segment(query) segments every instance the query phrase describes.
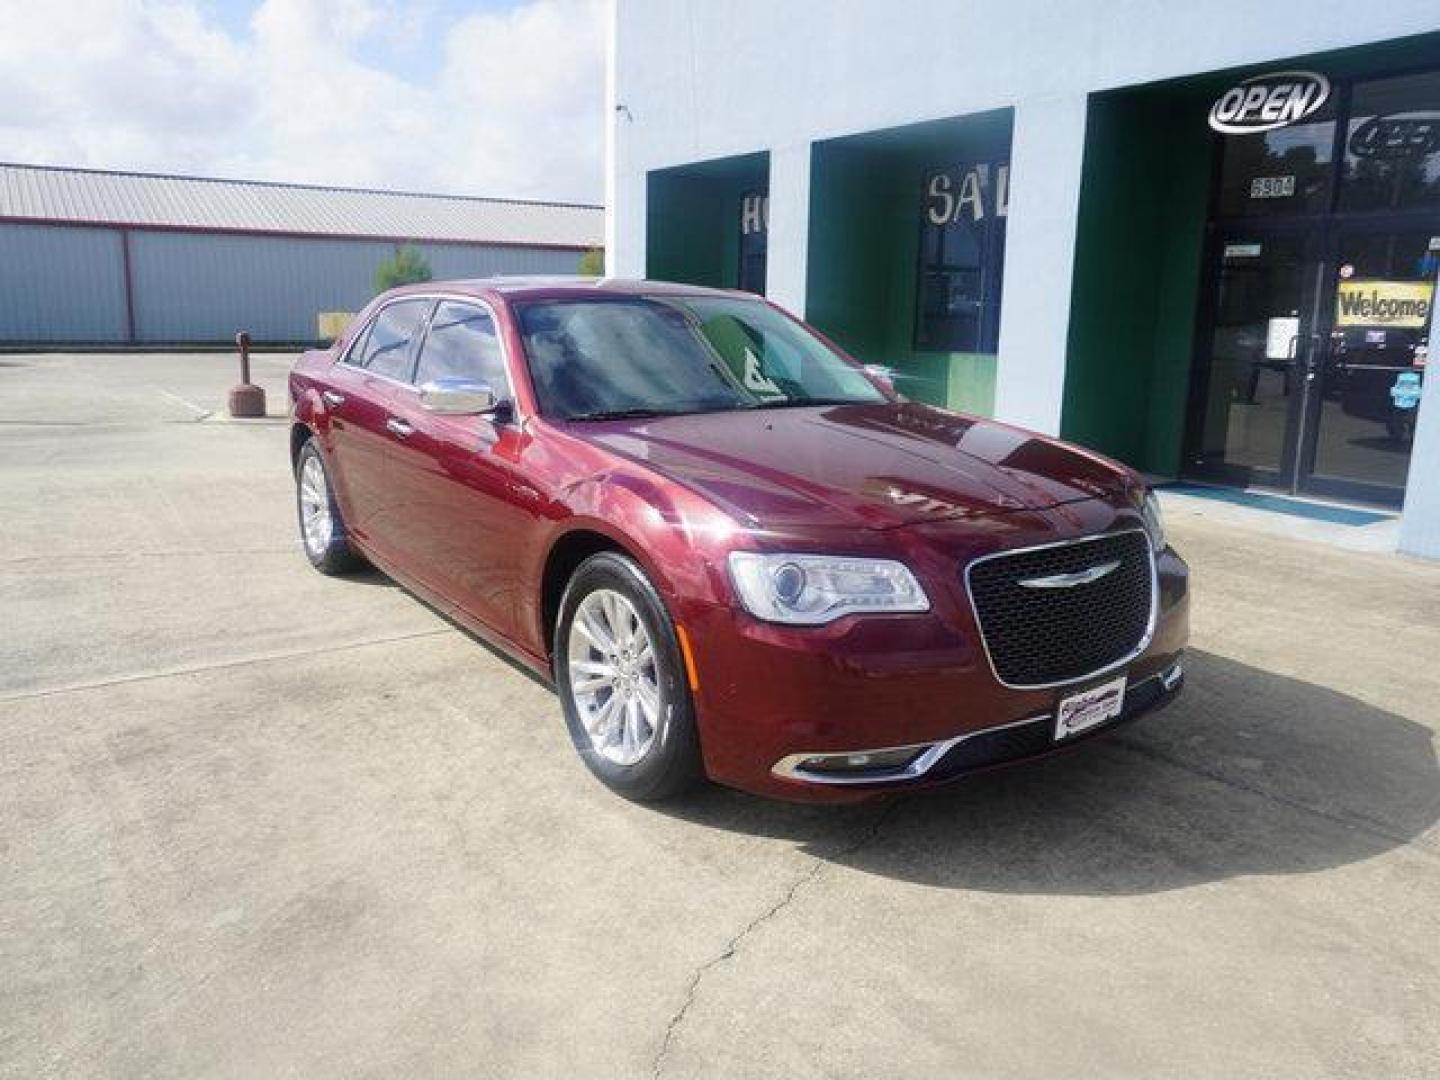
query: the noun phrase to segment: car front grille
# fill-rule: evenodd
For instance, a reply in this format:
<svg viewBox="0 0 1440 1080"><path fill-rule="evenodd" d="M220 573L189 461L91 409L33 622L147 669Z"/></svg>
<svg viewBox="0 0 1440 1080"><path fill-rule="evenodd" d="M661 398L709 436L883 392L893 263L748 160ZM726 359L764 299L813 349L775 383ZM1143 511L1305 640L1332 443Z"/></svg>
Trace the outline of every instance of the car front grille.
<svg viewBox="0 0 1440 1080"><path fill-rule="evenodd" d="M1045 686L1080 680L1126 661L1143 647L1151 628L1155 586L1153 557L1147 535L1141 530L1130 530L1082 540L987 556L972 562L966 572L967 587L996 677L1011 687ZM1113 569L1088 581L1075 578L1113 564Z"/></svg>

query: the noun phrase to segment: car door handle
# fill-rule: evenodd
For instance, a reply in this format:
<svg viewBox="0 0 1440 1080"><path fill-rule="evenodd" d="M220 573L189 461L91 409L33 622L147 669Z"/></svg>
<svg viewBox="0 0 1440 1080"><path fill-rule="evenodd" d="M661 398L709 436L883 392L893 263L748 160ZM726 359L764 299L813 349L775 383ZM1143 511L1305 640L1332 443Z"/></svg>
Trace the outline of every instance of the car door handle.
<svg viewBox="0 0 1440 1080"><path fill-rule="evenodd" d="M333 407L338 407L344 404L346 396L332 390L326 390L322 392L322 397L327 404Z"/></svg>
<svg viewBox="0 0 1440 1080"><path fill-rule="evenodd" d="M401 439L407 438L412 433L414 429L412 425L405 421L397 418L392 417L386 420L386 426L389 431Z"/></svg>

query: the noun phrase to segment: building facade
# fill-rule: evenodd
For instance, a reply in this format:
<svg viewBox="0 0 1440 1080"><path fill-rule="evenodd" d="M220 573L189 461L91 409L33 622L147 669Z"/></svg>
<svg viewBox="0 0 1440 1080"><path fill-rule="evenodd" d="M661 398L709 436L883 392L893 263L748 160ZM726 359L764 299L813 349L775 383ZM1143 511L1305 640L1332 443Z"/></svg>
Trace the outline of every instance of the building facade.
<svg viewBox="0 0 1440 1080"><path fill-rule="evenodd" d="M889 367L908 396L1070 437L1156 474L1405 508L1401 545L1440 556L1440 404L1423 392L1440 252L1440 12L1425 0L1392 0L1365 8L1324 0L1300 8L1222 0L1186 5L1143 0L988 3L944 0L705 4L696 0L618 0L610 49L609 272L753 289L803 314L862 360Z"/></svg>
<svg viewBox="0 0 1440 1080"><path fill-rule="evenodd" d="M513 274L575 274L582 252L603 242L603 212L598 207L0 164L0 346L193 344L230 341L240 328L262 343L304 343L318 340L320 312L356 312L374 295L374 270L402 244L413 245L424 255L437 279Z"/></svg>

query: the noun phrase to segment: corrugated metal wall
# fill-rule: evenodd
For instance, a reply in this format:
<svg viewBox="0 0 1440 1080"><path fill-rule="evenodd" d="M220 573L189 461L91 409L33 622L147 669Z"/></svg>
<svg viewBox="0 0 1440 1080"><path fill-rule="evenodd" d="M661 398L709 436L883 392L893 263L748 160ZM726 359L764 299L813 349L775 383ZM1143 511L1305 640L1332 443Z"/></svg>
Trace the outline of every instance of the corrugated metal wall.
<svg viewBox="0 0 1440 1080"><path fill-rule="evenodd" d="M91 228L61 228L23 223L0 223L0 341L124 341L126 322L121 233L114 230Z"/></svg>
<svg viewBox="0 0 1440 1080"><path fill-rule="evenodd" d="M136 341L142 343L229 341L237 329L248 329L256 341L307 341L317 337L316 314L322 311L356 311L372 297L374 268L395 249L390 242L131 230L129 237ZM121 234L119 230L0 223L0 342L124 342L126 330ZM484 276L493 274L575 273L580 254L564 250L443 244L421 244L437 279Z"/></svg>

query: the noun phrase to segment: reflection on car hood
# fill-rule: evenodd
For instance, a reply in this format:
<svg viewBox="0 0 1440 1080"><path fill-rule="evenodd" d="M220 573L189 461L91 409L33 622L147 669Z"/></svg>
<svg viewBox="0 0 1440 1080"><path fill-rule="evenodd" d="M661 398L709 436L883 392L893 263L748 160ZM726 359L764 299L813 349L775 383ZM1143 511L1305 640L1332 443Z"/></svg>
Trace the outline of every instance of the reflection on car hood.
<svg viewBox="0 0 1440 1080"><path fill-rule="evenodd" d="M1020 429L912 403L871 404L727 412L576 425L575 432L697 491L751 527L828 526L892 527L922 521L1046 508L1085 498L1122 498L1129 482L1126 470L1096 455Z"/></svg>

